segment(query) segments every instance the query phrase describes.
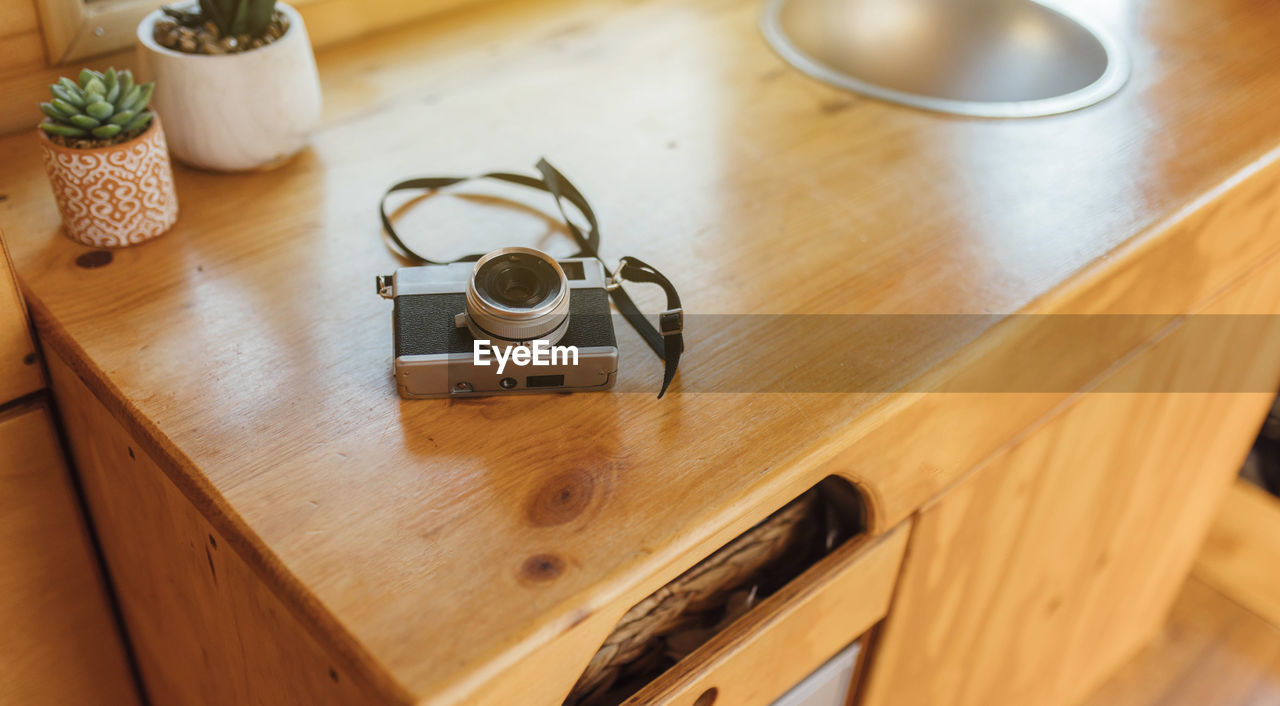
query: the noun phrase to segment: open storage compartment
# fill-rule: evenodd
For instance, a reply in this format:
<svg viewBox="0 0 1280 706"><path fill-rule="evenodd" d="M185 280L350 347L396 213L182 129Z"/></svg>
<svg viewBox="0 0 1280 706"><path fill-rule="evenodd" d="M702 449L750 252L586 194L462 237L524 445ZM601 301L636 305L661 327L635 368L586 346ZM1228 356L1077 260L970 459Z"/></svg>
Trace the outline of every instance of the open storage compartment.
<svg viewBox="0 0 1280 706"><path fill-rule="evenodd" d="M848 481L832 475L634 605L619 621L587 666L564 705L569 706L607 706L666 703L747 706L771 702L845 648L885 614L907 534L901 527L876 540L866 536L866 505L860 493Z"/></svg>

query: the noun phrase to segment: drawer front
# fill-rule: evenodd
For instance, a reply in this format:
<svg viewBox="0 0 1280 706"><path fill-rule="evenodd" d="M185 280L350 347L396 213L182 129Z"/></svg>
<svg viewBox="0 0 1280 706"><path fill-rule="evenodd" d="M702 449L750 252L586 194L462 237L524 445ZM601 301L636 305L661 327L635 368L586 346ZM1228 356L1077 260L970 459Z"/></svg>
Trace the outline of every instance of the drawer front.
<svg viewBox="0 0 1280 706"><path fill-rule="evenodd" d="M882 537L866 542L854 541L835 551L632 697L625 704L668 704L674 706L764 706L775 701L842 650L886 614L908 535L909 523L904 523Z"/></svg>
<svg viewBox="0 0 1280 706"><path fill-rule="evenodd" d="M15 278L0 233L0 405L40 389L43 385L43 378L35 354L35 349Z"/></svg>
<svg viewBox="0 0 1280 706"><path fill-rule="evenodd" d="M57 443L48 410L42 404L10 410L0 416L0 627L0 704L32 706L63 704L127 706L138 703L134 684L70 478Z"/></svg>

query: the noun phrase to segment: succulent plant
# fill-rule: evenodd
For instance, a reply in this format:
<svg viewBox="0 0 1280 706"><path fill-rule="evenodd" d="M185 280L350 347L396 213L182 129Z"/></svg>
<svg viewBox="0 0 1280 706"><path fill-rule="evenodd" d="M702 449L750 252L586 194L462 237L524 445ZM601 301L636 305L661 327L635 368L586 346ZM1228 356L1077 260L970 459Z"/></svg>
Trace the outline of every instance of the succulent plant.
<svg viewBox="0 0 1280 706"><path fill-rule="evenodd" d="M192 11L163 7L164 12L184 26L193 27L211 21L217 28L221 37L245 35L252 37L262 37L269 29L275 10L275 0L199 0L198 11Z"/></svg>
<svg viewBox="0 0 1280 706"><path fill-rule="evenodd" d="M154 83L136 85L129 70L117 71L112 68L103 73L85 69L80 72L78 83L65 77L49 87L54 97L52 101L40 104L40 109L48 118L38 126L51 135L106 140L147 127L153 116L146 108L154 90Z"/></svg>

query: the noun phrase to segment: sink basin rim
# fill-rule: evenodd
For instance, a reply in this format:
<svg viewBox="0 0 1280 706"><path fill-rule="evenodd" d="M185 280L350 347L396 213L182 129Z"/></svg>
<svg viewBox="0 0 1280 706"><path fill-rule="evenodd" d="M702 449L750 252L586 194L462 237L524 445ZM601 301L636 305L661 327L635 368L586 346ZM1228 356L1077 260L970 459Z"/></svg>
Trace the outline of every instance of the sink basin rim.
<svg viewBox="0 0 1280 706"><path fill-rule="evenodd" d="M882 100L936 112L983 118L1017 118L1038 117L1070 112L1094 105L1116 93L1127 82L1130 72L1130 62L1122 44L1117 37L1106 28L1059 5L1028 0L1077 24L1097 40L1105 53L1107 64L1101 75L1090 84L1074 91L1051 97L1020 101L973 101L939 97L898 90L860 79L832 68L813 58L797 47L782 28L781 15L786 5L795 0L766 0L760 15L759 26L767 44L788 64L811 77L839 88Z"/></svg>

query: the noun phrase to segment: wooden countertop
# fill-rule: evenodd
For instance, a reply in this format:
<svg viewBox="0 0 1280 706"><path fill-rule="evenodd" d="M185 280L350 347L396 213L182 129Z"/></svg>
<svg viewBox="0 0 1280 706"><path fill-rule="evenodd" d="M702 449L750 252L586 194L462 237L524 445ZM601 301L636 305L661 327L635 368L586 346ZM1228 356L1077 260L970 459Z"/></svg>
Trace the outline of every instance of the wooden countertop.
<svg viewBox="0 0 1280 706"><path fill-rule="evenodd" d="M1280 15L1246 0L1089 3L1130 45L1135 71L1128 87L1104 104L1074 114L1012 123L943 117L842 94L787 68L758 37L754 2L510 0L454 12L438 20L319 53L327 120L308 151L281 170L229 176L178 169L181 216L173 232L93 270L75 266L85 249L63 238L32 133L0 139L0 220L47 348L65 357L236 548L308 624L361 672L401 700L458 699L494 688L492 677L587 624L586 655L629 605L829 472L853 478L871 498L875 532L891 527L1066 395L705 394L680 391L727 350L712 332L693 332L673 395L654 400L659 367L630 331L622 331L622 385L647 392L464 401L400 401L390 377L391 306L373 294L373 277L398 265L380 241L375 202L388 183L406 176L525 168L545 154L588 194L602 219L606 256L633 254L658 265L678 283L690 313L1010 313L1022 311L1188 312L1278 245L1255 235L1275 212L1280 91ZM457 254L515 242L556 242L535 214L462 199L433 199L400 220L420 244L439 236ZM941 384L978 360L996 360L1017 328L978 317L919 352L911 339L884 355L919 361L883 390L923 373Z"/></svg>

